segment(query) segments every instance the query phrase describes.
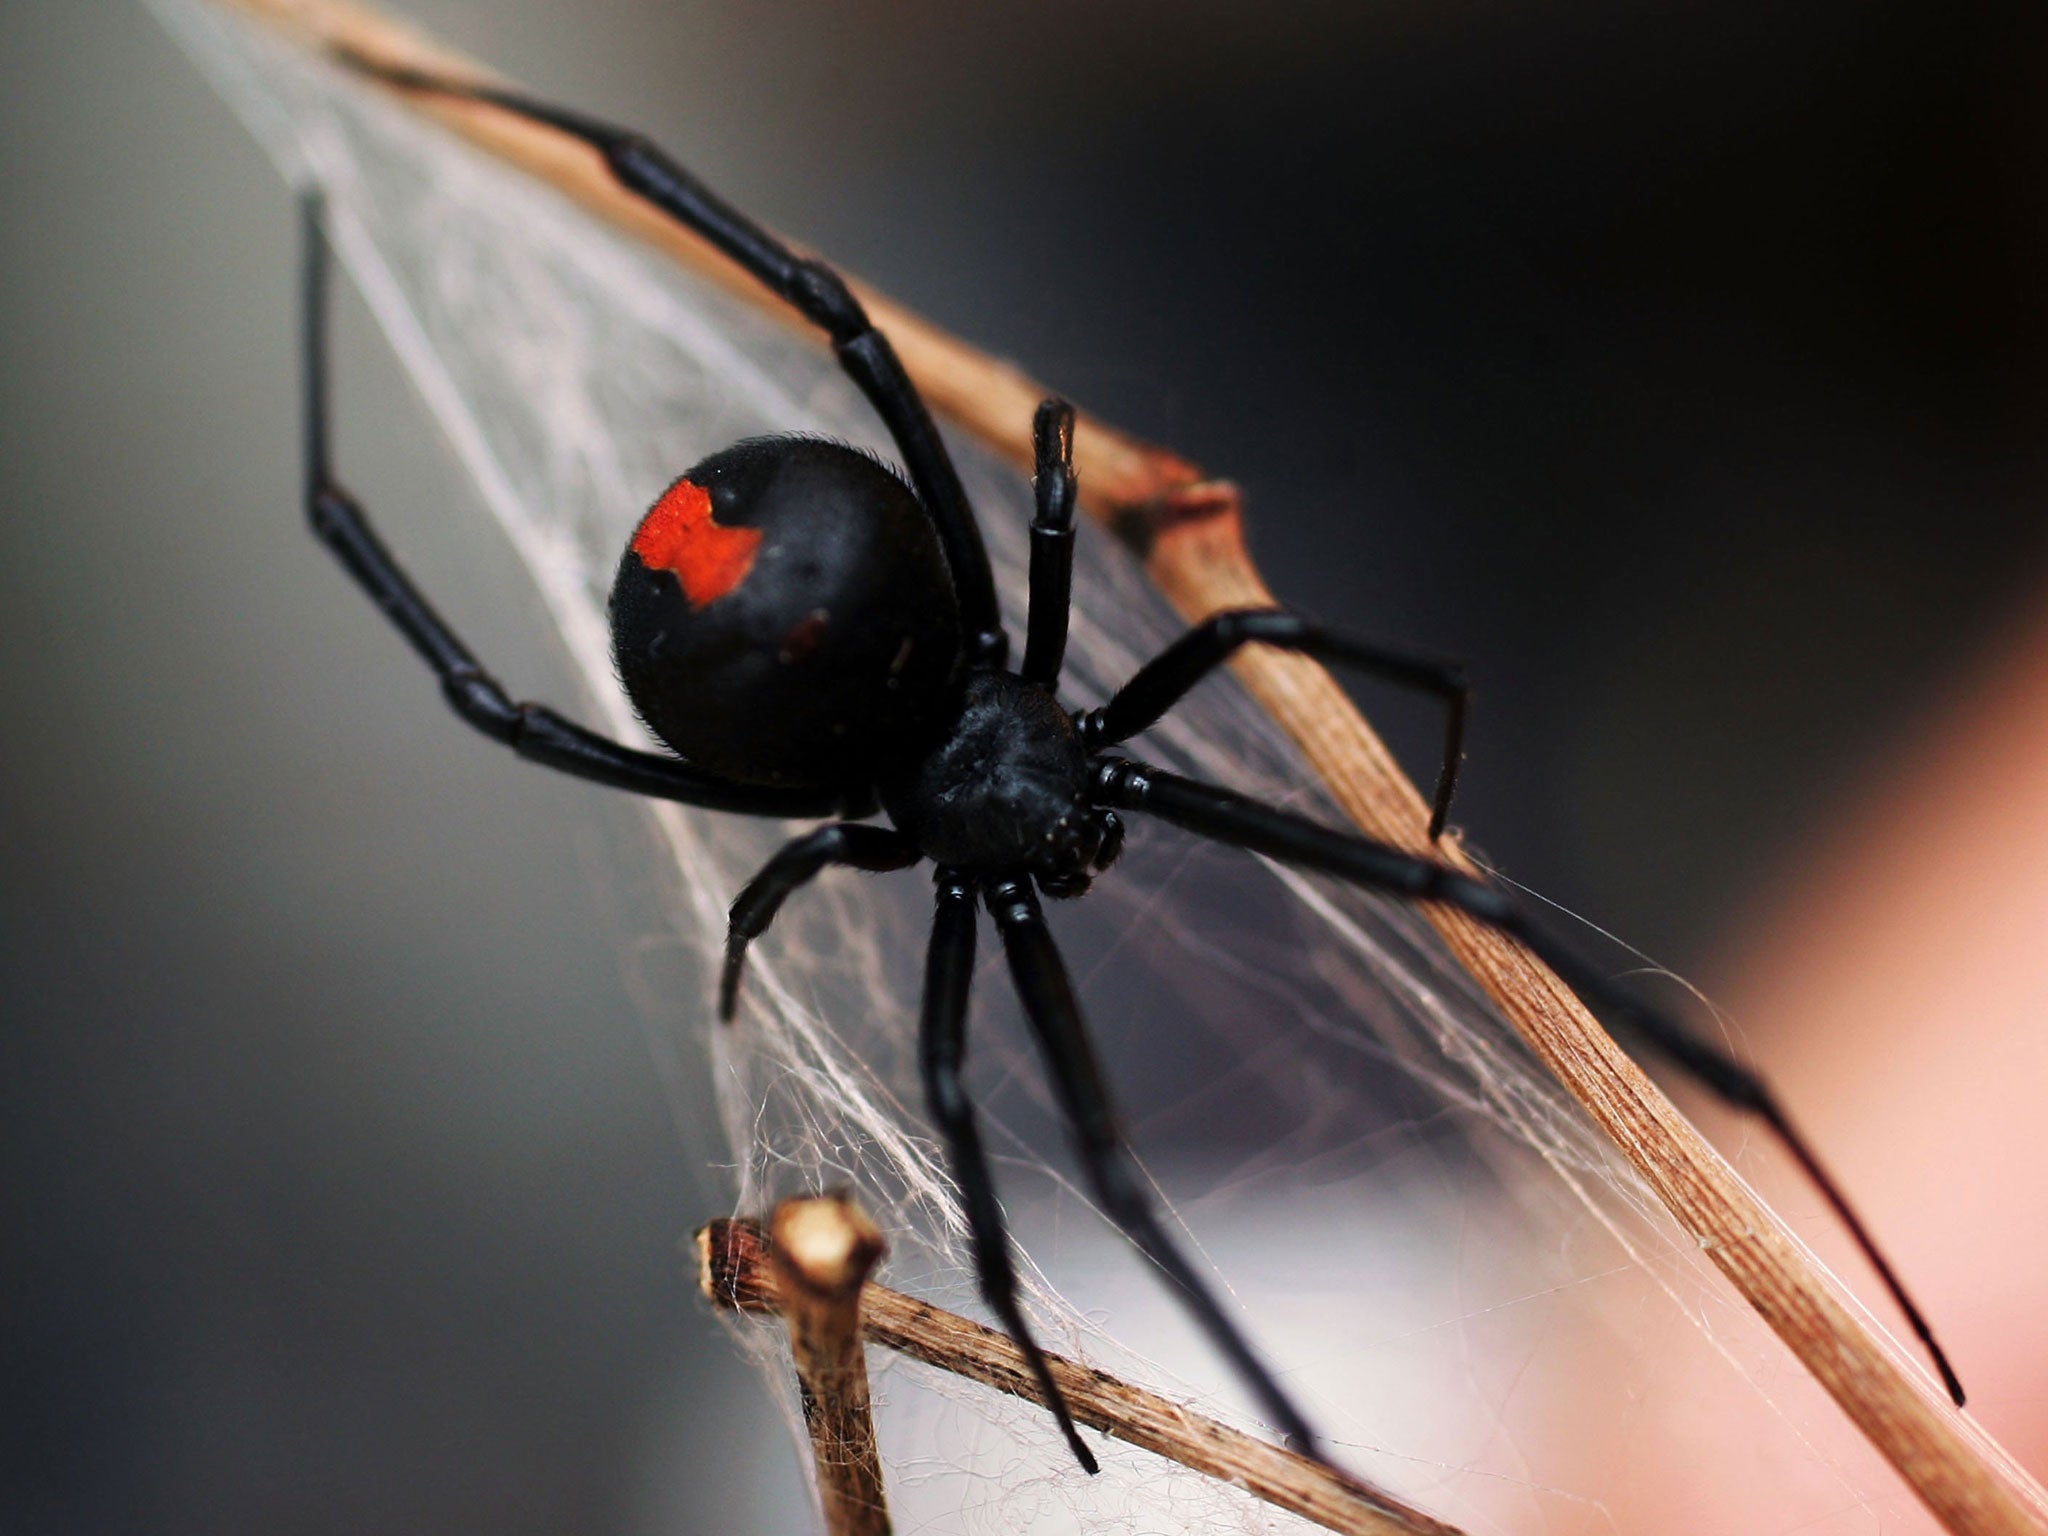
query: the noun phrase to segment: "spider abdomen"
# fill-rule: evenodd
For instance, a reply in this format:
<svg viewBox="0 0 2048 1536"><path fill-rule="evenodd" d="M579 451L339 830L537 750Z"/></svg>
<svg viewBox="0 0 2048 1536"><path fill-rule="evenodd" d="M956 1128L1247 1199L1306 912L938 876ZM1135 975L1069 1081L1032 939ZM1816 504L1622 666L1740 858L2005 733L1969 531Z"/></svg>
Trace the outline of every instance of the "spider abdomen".
<svg viewBox="0 0 2048 1536"><path fill-rule="evenodd" d="M954 586L929 520L910 489L878 462L841 444L806 438L763 438L743 443L705 459L672 485L643 519L620 562L610 602L615 664L637 711L660 739L694 765L746 783L818 785L871 784L885 759L923 745L950 704L961 645Z"/></svg>

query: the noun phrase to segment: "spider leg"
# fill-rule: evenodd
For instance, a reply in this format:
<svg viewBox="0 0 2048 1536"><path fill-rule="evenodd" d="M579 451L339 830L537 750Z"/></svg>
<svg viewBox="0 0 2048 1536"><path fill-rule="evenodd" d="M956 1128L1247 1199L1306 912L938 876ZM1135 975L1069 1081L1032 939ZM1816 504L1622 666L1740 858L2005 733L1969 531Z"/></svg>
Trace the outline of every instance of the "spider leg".
<svg viewBox="0 0 2048 1536"><path fill-rule="evenodd" d="M1082 1439L1019 1305L1007 1230L979 1133L976 1114L963 1080L967 1016L975 950L975 887L957 871L942 868L937 874L937 903L928 955L920 1038L920 1067L930 1113L944 1139L967 1217L981 1295L1024 1356L1028 1367L1080 1466L1091 1475L1099 1471L1098 1461Z"/></svg>
<svg viewBox="0 0 2048 1536"><path fill-rule="evenodd" d="M530 761L620 789L714 809L782 817L825 815L839 808L839 795L822 789L748 785L722 779L675 758L633 749L585 729L544 705L513 701L409 580L374 531L359 504L331 474L327 402L326 333L327 252L318 197L303 200L303 347L304 355L305 507L315 533L433 671L452 710L470 725Z"/></svg>
<svg viewBox="0 0 2048 1536"><path fill-rule="evenodd" d="M915 845L892 829L848 823L835 823L815 830L785 845L740 892L731 908L727 943L719 993L720 1019L730 1022L735 1012L747 945L767 930L785 899L830 865L848 866L870 872L885 872L910 867L922 858Z"/></svg>
<svg viewBox="0 0 2048 1536"><path fill-rule="evenodd" d="M1030 534L1029 597L1026 649L1019 673L1026 679L1054 689L1059 678L1067 639L1074 541L1073 519L1076 484L1072 456L1075 413L1070 405L1060 399L1047 399L1039 405L1034 420L1036 512Z"/></svg>
<svg viewBox="0 0 2048 1536"><path fill-rule="evenodd" d="M1132 677L1105 705L1084 715L1079 722L1085 743L1096 748L1119 744L1153 725L1201 681L1243 645L1254 641L1357 668L1394 685L1436 696L1446 704L1445 745L1428 828L1432 841L1442 834L1461 764L1470 693L1461 664L1445 659L1377 646L1328 630L1303 617L1281 609L1240 609L1217 613L1195 626Z"/></svg>
<svg viewBox="0 0 2048 1536"><path fill-rule="evenodd" d="M1025 879L998 880L986 890L985 900L1002 936L1011 973L1029 1023L1047 1063L1085 1171L1111 1222L1175 1284L1186 1308L1258 1398L1273 1421L1302 1454L1323 1458L1318 1437L1167 1233L1156 1212L1143 1175L1125 1140L1066 969L1043 919L1036 894Z"/></svg>
<svg viewBox="0 0 2048 1536"><path fill-rule="evenodd" d="M1537 924L1508 893L1478 878L1366 838L1343 833L1216 786L1189 780L1129 760L1098 758L1097 790L1105 804L1146 811L1201 836L1409 899L1438 902L1456 908L1514 938L1597 1010L1627 1021L1647 1044L1731 1107L1753 1114L1766 1123L1817 1187L1869 1261L1935 1365L1954 1403L1963 1406L1964 1389L1923 1315L1843 1193L1790 1121L1766 1083L1732 1056L1611 980L1603 970Z"/></svg>
<svg viewBox="0 0 2048 1536"><path fill-rule="evenodd" d="M440 78L417 70L390 67L344 48L335 48L338 60L395 88L481 102L577 138L596 150L618 183L715 247L828 335L838 361L880 415L936 528L954 581L973 660L999 664L1006 648L989 558L960 480L923 400L888 341L835 270L816 258L800 256L770 232L731 206L646 138L607 122L503 88Z"/></svg>

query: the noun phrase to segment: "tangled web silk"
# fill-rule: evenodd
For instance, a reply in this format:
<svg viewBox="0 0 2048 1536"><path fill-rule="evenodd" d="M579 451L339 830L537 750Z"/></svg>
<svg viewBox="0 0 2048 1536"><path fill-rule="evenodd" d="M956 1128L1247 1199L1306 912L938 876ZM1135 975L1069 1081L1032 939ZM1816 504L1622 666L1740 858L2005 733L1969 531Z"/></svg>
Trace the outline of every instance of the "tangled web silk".
<svg viewBox="0 0 2048 1536"><path fill-rule="evenodd" d="M1714 1482L1713 1528L1785 1531L1907 1529L1920 1514L1436 948L1425 927L1400 907L1141 824L1122 863L1082 902L1051 911L1137 1146L1189 1245L1343 1461L1401 1497L1475 1533L1665 1529ZM341 256L528 571L588 694L571 711L626 740L645 740L611 677L603 603L619 547L655 493L701 456L749 435L821 432L891 454L878 423L827 355L804 337L593 222L547 189L457 143L358 82L199 0L149 0L291 177L323 187ZM922 877L829 875L794 898L752 957L740 1024L718 1029L710 1002L728 901L791 828L662 804L646 807L666 875L669 923L695 970L654 1023L690 1111L716 1096L736 1212L761 1213L782 1196L850 1184L889 1236L889 1284L978 1316L963 1225L916 1083L913 1036L931 890ZM1042 1339L1052 1347L1256 1430L1233 1381L1079 1191L999 964L982 966L971 1068ZM1096 1480L1073 1467L1047 1414L927 1368L876 1359L880 1431L901 1531L1286 1532L1307 1526L1114 1442ZM1210 683L1141 744L1146 758L1337 820L1291 749L1232 683ZM1177 625L1121 550L1083 529L1065 696L1094 703L1167 642ZM1020 634L1029 487L975 444L950 438L993 555L1013 634ZM777 1384L789 1371L773 1329L740 1327ZM386 537L404 549L403 508L380 511Z"/></svg>

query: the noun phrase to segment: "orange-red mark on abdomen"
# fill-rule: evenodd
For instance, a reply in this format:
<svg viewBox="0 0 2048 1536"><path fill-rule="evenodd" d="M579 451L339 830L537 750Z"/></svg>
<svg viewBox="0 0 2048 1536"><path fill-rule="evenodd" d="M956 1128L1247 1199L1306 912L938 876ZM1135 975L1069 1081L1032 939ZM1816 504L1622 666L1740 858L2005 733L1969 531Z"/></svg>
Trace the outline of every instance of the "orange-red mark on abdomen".
<svg viewBox="0 0 2048 1536"><path fill-rule="evenodd" d="M677 577L691 606L701 608L736 589L750 573L763 534L759 529L726 527L713 522L709 490L687 480L679 480L666 492L640 524L631 546L646 567L671 571Z"/></svg>

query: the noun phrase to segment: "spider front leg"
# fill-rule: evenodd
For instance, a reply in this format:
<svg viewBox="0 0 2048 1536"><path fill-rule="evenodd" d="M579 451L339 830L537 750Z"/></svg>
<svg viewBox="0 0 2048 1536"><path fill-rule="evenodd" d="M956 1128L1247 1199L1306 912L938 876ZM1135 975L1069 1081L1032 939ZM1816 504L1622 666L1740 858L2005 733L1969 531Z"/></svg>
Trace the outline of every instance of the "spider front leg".
<svg viewBox="0 0 2048 1536"><path fill-rule="evenodd" d="M1356 668L1391 684L1438 697L1446 706L1444 754L1433 799L1427 835L1434 841L1444 829L1462 756L1470 693L1461 664L1446 659L1378 646L1328 630L1303 617L1281 609L1241 609L1214 614L1181 637L1135 675L1105 705L1080 718L1084 742L1093 749L1119 744L1153 725L1201 681L1247 643L1258 642Z"/></svg>
<svg viewBox="0 0 2048 1536"><path fill-rule="evenodd" d="M1030 534L1027 644L1019 675L1048 689L1056 688L1067 642L1074 542L1073 516L1077 485L1072 459L1075 412L1061 399L1047 399L1038 407L1034 420L1034 486L1036 511Z"/></svg>
<svg viewBox="0 0 2048 1536"><path fill-rule="evenodd" d="M875 873L904 869L918 862L921 856L915 845L892 829L848 823L839 823L817 829L784 846L743 889L730 909L729 930L719 992L719 1014L725 1022L734 1017L747 946L766 930L786 898L829 866L840 865Z"/></svg>
<svg viewBox="0 0 2048 1536"><path fill-rule="evenodd" d="M1965 1391L1927 1322L1845 1196L1759 1077L1732 1057L1612 981L1603 970L1536 923L1506 891L1462 872L1363 837L1340 832L1216 786L1189 780L1132 761L1105 757L1097 762L1096 789L1101 803L1150 813L1204 837L1404 898L1452 906L1514 938L1596 1010L1626 1020L1646 1043L1730 1106L1755 1115L1769 1127L1816 1185L1869 1261L1935 1365L1955 1405L1963 1406Z"/></svg>
<svg viewBox="0 0 2048 1536"><path fill-rule="evenodd" d="M1029 1025L1039 1043L1089 1181L1111 1222L1178 1287L1184 1305L1253 1392L1281 1431L1301 1453L1323 1461L1320 1440L1159 1222L1145 1177L1129 1149L1067 973L1029 882L1021 878L995 881L984 898L1003 938L1011 973Z"/></svg>
<svg viewBox="0 0 2048 1536"><path fill-rule="evenodd" d="M1080 1437L1069 1408L1028 1325L1019 1303L1009 1237L964 1079L967 1016L975 952L975 888L956 871L941 868L936 877L938 895L928 956L920 1036L920 1067L930 1113L945 1142L966 1215L981 1295L1020 1351L1078 1463L1092 1476L1099 1470L1096 1458Z"/></svg>
<svg viewBox="0 0 2048 1536"><path fill-rule="evenodd" d="M319 197L310 194L302 200L303 258L302 281L305 507L315 533L433 671L452 710L467 723L530 761L619 789L713 809L780 817L820 816L839 809L837 793L815 788L779 788L730 782L673 757L633 749L585 729L544 705L514 701L414 586L375 533L361 507L331 473L327 400L326 333L328 256Z"/></svg>

